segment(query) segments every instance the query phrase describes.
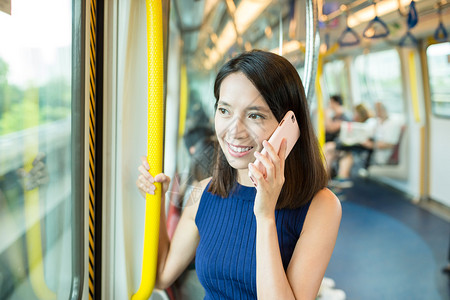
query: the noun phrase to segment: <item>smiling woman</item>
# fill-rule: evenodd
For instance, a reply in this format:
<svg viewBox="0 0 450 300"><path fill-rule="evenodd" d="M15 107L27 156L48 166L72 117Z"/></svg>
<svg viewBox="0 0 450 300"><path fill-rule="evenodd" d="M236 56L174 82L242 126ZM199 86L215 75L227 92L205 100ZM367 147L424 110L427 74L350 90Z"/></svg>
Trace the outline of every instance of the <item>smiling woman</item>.
<svg viewBox="0 0 450 300"><path fill-rule="evenodd" d="M296 70L285 58L269 52L255 50L240 54L225 64L216 77L214 92L216 99L215 128L219 145L212 177L202 181L197 188L201 193L191 193L190 204L184 210L173 238L170 242L165 227L165 211L161 209L161 216L157 281L156 287L163 288L170 286L183 271L195 256L197 274L206 292L205 299L234 298L242 297L252 299L315 299L334 247L341 218L340 203L334 194L325 188L327 180L319 146L310 121L308 106L301 81ZM267 141L284 115L289 109L295 113L302 134L285 162L286 142L282 142L280 150L276 151ZM139 168L141 174L136 184L142 191L151 194L155 193L155 182L163 182L161 207L165 206L165 194L170 179L162 173L153 177L147 172L151 167L144 163ZM267 173L265 177L252 162L259 158ZM248 175L249 169L257 184L255 188ZM267 151L266 155L260 154L263 149Z"/></svg>
<svg viewBox="0 0 450 300"><path fill-rule="evenodd" d="M327 185L322 165L321 155L310 119L308 106L300 77L289 61L273 53L261 51L252 51L231 60L223 66L216 79L214 90L216 111L215 124L219 142L223 151L219 151L212 185L210 191L225 197L232 188L235 180L243 180L245 184L252 185L246 173L247 165L255 160L253 153L262 151L262 141L268 139L287 111L292 110L297 117L301 134L300 138L286 161L286 182L281 193L280 200L277 205L278 208L297 208L307 202L322 188ZM240 145L255 147L247 152L252 155L246 155L239 160L227 157L231 155L229 150L233 145L240 146L239 141L243 140L252 141L253 145ZM239 114L243 108L247 109L245 118ZM224 108L229 110L221 119ZM224 138L227 146L231 143L231 147L224 148ZM299 202L289 202L288 198ZM222 158L222 152L228 160ZM234 105L236 112L232 112Z"/></svg>
<svg viewBox="0 0 450 300"><path fill-rule="evenodd" d="M449 40L450 0L391 0L375 1L209 0L87 0L0 0L0 299L123 299L138 298L195 300L200 299L345 299L449 299L448 276L440 271L447 263L450 224L449 161L446 149L450 148L450 44ZM377 145L372 151L336 154L335 172L345 174L352 187L343 189L342 178L327 182L323 157L317 139L325 141L325 111L330 95L341 94L349 114L356 105L363 104L371 117L367 129L353 122L342 139L350 135L356 141ZM394 127L401 129L401 136L389 141L380 140L388 123L375 111L378 101L384 105ZM374 28L375 16L382 19L391 32L388 37L363 41L369 30L379 37L381 28ZM385 150L392 153L387 161L376 156ZM405 35L420 41L403 43ZM289 135L278 134L287 123ZM284 121L292 111L296 122ZM358 45L349 46L348 32ZM145 5L158 3L158 12ZM341 202L346 215L341 224ZM141 166L138 156L148 155ZM154 32L159 45L151 43Z"/></svg>

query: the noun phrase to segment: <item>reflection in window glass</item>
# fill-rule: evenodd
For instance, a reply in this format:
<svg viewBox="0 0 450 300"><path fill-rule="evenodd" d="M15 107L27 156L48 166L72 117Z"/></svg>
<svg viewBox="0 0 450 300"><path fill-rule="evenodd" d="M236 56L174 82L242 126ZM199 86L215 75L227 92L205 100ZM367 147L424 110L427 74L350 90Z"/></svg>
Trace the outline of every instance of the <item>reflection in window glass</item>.
<svg viewBox="0 0 450 300"><path fill-rule="evenodd" d="M390 50L360 55L355 58L354 67L357 77L357 86L355 90L360 99L355 99L355 103L365 103L372 107L375 102L382 102L386 107L389 112L404 114L404 106L402 92L401 69L398 53L394 48Z"/></svg>
<svg viewBox="0 0 450 300"><path fill-rule="evenodd" d="M72 15L71 0L50 0L40 1L24 0L13 2L11 16L0 11L0 129L0 299L68 299L71 285L72 263L71 226L71 164L70 160L71 124L71 67Z"/></svg>
<svg viewBox="0 0 450 300"><path fill-rule="evenodd" d="M434 114L439 116L450 117L450 43L443 43L429 46L427 50L427 57L429 69L429 78L431 93L432 109Z"/></svg>
<svg viewBox="0 0 450 300"><path fill-rule="evenodd" d="M328 95L341 95L345 102L349 100L348 81L345 69L345 64L343 60L334 60L329 62L324 65L324 70L323 75L325 82L325 88Z"/></svg>

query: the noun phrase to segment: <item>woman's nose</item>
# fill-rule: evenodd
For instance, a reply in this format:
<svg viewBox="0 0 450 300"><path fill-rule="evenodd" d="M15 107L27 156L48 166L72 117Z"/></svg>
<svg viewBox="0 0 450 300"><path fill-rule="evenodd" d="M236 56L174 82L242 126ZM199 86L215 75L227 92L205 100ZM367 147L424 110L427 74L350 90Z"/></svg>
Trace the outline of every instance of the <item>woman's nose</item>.
<svg viewBox="0 0 450 300"><path fill-rule="evenodd" d="M248 136L248 129L245 123L242 118L238 117L236 117L233 121L233 122L228 129L229 134L233 136L235 138L244 138Z"/></svg>

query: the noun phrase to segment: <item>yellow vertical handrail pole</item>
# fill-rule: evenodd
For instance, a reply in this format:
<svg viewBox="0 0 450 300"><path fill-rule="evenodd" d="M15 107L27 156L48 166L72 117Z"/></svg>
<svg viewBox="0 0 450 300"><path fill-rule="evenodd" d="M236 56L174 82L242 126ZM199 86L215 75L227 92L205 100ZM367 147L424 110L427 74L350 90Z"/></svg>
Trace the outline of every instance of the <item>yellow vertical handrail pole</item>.
<svg viewBox="0 0 450 300"><path fill-rule="evenodd" d="M420 125L420 153L419 170L419 174L421 174L419 182L419 199L425 196L425 180L423 174L425 174L425 165L426 161L425 152L426 154L425 145L425 127L421 120L421 114L420 110L419 97L417 88L418 84L417 79L417 72L416 65L415 50L410 50L408 54L409 82L411 94L411 99L415 122Z"/></svg>
<svg viewBox="0 0 450 300"><path fill-rule="evenodd" d="M180 110L179 117L178 139L182 138L185 132L185 126L187 114L188 102L188 86L187 73L186 66L184 63L181 67L180 86L180 105L179 112Z"/></svg>
<svg viewBox="0 0 450 300"><path fill-rule="evenodd" d="M336 52L339 47L338 43L336 43L324 52L319 52L317 64L317 74L315 84L317 103L317 134L319 143L323 150L325 143L325 129L324 102L321 82L323 73L324 59L328 56Z"/></svg>
<svg viewBox="0 0 450 300"><path fill-rule="evenodd" d="M410 81L411 98L414 117L416 123L420 123L421 122L420 113L420 108L417 87L417 75L415 58L415 54L414 50L410 50L408 54L409 77Z"/></svg>
<svg viewBox="0 0 450 300"><path fill-rule="evenodd" d="M319 143L322 148L323 149L325 142L325 127L324 114L323 95L320 81L322 77L323 69L323 55L319 54L318 60L317 73L315 84L317 103L317 134Z"/></svg>
<svg viewBox="0 0 450 300"><path fill-rule="evenodd" d="M30 281L34 292L38 299L47 300L56 299L56 294L49 289L45 281L44 270L44 265L42 249L39 196L39 187L29 190L24 187L24 208L26 227L26 233L27 251L29 270ZM26 94L24 102L31 109L24 119L25 128L31 128L39 125L39 98L37 89L33 89ZM39 144L38 132L34 135L25 137L24 170L28 173L33 167L33 161L38 154Z"/></svg>
<svg viewBox="0 0 450 300"><path fill-rule="evenodd" d="M148 120L147 159L150 166L150 172L153 177L162 172L163 148L164 110L163 93L163 81L164 77L163 66L163 40L162 5L161 0L146 0L147 32L148 88ZM156 189L154 195L146 194L146 209L144 235L143 257L140 286L137 292L132 297L133 300L138 299L148 299L155 285L159 234L159 230L161 198L161 183L155 183Z"/></svg>

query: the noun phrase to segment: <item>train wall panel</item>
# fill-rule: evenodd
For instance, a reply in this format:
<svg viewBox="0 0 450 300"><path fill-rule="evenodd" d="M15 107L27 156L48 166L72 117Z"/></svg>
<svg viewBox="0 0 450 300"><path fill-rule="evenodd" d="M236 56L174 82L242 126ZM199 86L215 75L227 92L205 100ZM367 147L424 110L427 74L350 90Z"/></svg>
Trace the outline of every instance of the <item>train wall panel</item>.
<svg viewBox="0 0 450 300"><path fill-rule="evenodd" d="M450 207L450 195L449 191L450 179L450 157L449 153L450 145L450 140L449 136L450 128L450 119L434 117L431 118L431 140L430 173L430 192L431 198Z"/></svg>

